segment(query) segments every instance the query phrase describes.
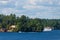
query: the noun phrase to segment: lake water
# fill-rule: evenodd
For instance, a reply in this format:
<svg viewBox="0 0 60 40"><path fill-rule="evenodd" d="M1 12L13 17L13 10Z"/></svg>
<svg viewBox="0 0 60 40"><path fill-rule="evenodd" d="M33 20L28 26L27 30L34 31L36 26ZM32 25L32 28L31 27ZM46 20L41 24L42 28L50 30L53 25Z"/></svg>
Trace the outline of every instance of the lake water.
<svg viewBox="0 0 60 40"><path fill-rule="evenodd" d="M60 30L53 30L55 31L45 32L34 32L22 33L7 33L9 32L4 33L0 33L0 40L60 40Z"/></svg>

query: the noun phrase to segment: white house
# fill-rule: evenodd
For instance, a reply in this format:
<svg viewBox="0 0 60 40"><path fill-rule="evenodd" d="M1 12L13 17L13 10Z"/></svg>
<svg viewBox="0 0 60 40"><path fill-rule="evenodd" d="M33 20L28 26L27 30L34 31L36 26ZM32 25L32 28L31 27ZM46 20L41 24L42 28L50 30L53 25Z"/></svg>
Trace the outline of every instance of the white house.
<svg viewBox="0 0 60 40"><path fill-rule="evenodd" d="M50 27L44 27L43 31L52 31L52 28Z"/></svg>
<svg viewBox="0 0 60 40"><path fill-rule="evenodd" d="M7 31L7 32L11 32L16 29L16 25L11 25Z"/></svg>
<svg viewBox="0 0 60 40"><path fill-rule="evenodd" d="M9 27L13 28L17 28L16 27L15 25L13 25Z"/></svg>

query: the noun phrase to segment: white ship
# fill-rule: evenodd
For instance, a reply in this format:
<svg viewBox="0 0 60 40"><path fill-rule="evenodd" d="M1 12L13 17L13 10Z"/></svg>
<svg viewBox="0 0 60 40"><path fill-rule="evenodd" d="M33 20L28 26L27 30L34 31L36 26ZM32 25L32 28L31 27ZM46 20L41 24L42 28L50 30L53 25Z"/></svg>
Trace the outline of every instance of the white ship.
<svg viewBox="0 0 60 40"><path fill-rule="evenodd" d="M52 28L50 27L45 27L43 31L52 31Z"/></svg>

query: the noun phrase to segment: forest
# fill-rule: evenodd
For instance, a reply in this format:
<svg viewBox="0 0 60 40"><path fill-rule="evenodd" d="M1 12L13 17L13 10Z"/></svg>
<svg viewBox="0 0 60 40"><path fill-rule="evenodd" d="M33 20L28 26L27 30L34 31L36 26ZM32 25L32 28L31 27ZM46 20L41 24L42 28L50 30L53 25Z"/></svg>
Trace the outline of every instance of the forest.
<svg viewBox="0 0 60 40"><path fill-rule="evenodd" d="M2 28L8 30L10 29L8 28L12 25L16 25L16 29L13 29L12 32L19 32L17 31L26 32L42 32L43 30L43 28L48 26L49 27L53 27L55 31L56 30L60 30L60 19L46 19L34 18L29 18L29 17L24 15L20 16L20 17L15 15L15 14L6 15L0 14L0 30Z"/></svg>

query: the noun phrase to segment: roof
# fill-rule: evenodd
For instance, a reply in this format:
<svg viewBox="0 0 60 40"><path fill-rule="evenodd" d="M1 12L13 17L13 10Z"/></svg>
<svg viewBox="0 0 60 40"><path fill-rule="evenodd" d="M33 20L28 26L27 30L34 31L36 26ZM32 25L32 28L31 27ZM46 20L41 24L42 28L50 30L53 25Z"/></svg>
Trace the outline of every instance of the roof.
<svg viewBox="0 0 60 40"><path fill-rule="evenodd" d="M13 25L10 27L14 28L17 26Z"/></svg>

